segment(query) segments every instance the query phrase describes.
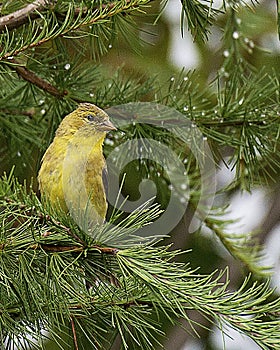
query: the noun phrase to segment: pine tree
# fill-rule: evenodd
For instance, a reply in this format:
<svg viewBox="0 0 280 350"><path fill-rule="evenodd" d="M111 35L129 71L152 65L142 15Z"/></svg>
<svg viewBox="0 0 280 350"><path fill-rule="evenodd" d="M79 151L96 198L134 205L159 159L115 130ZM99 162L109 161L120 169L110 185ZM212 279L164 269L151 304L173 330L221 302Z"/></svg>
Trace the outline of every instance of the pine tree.
<svg viewBox="0 0 280 350"><path fill-rule="evenodd" d="M263 349L280 349L280 299L270 285L270 269L260 264L263 250L256 232L236 234L227 230L229 220L225 219L229 195L238 190L249 191L256 186L276 187L279 171L279 79L277 69L278 55L267 56L255 40L264 30L276 32L276 19L264 6L253 0L250 6L240 1L225 0L219 9L214 8L212 2L181 0L181 28L189 30L204 57L201 68L195 72L177 71L165 61L167 29L162 14L168 0L162 2L149 0L93 1L3 0L1 4L0 31L0 94L1 151L0 214L0 349L72 349L163 349L170 329L180 324L195 336L209 337L210 328L229 326L249 337ZM70 216L41 201L36 178L42 155L51 141L60 120L81 102L93 103L107 111L119 130L108 134L104 146L110 179L119 191L109 194L109 207L106 224L85 229ZM228 186L215 191L215 172L223 161L236 175ZM230 270L210 246L219 243L234 259ZM207 44L214 30L222 31L222 45L214 54ZM232 271L237 265L244 269L236 283L232 282ZM264 22L272 28L258 26L252 30L251 24ZM144 42L148 38L154 42L154 47Z"/></svg>

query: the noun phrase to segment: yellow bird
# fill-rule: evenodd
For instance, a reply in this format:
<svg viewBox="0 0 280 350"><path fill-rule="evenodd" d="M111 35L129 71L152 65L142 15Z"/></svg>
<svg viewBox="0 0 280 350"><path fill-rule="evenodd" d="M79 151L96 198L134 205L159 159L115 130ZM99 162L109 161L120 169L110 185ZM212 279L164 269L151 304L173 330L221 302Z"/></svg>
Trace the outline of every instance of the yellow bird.
<svg viewBox="0 0 280 350"><path fill-rule="evenodd" d="M58 207L71 214L83 226L82 220L87 216L87 225L95 223L102 223L106 217L107 205L104 184L104 170L106 173L106 166L102 150L103 142L107 131L116 129L110 121L108 116L103 110L92 104L88 103L81 103L76 110L66 116L60 124L57 130L53 141L44 154L38 176L39 186L40 191L43 197L48 200L51 205Z"/></svg>

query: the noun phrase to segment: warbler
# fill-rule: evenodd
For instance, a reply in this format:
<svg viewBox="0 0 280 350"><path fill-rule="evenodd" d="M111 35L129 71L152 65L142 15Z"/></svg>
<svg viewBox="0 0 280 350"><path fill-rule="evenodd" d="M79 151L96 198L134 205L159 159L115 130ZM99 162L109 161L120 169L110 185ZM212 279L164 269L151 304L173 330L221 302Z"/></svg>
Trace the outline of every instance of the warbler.
<svg viewBox="0 0 280 350"><path fill-rule="evenodd" d="M107 210L107 204L104 184L106 169L106 165L102 148L107 131L116 129L109 119L108 115L101 109L93 104L87 103L80 103L78 108L64 118L60 124L55 134L53 141L48 148L43 156L38 176L39 188L42 196L49 201L50 204L74 215L76 220L78 216L81 222L83 216L87 213L91 223L102 223L105 218Z"/></svg>

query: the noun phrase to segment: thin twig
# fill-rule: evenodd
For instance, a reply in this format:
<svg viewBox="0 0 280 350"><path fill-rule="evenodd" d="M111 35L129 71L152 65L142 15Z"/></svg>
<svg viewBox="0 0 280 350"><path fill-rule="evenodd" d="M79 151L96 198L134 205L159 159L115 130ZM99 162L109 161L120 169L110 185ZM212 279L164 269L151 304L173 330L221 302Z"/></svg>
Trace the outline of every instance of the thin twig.
<svg viewBox="0 0 280 350"><path fill-rule="evenodd" d="M99 252L110 255L115 255L120 251L116 248L108 247L103 247L96 245L94 245L90 247L89 248L98 250Z"/></svg>
<svg viewBox="0 0 280 350"><path fill-rule="evenodd" d="M31 248L36 249L41 248L45 251L54 253L59 252L65 252L70 251L81 252L85 250L96 250L103 254L112 255L116 255L118 252L118 248L104 247L96 245L86 247L82 246L77 246L73 245L67 246L52 244L45 244L41 243L41 244L32 245Z"/></svg>
<svg viewBox="0 0 280 350"><path fill-rule="evenodd" d="M81 252L86 249L82 246L65 246L53 244L35 244L37 245L32 245L31 248L36 248L34 249L41 248L45 251L54 253L59 252L65 252L69 251L74 252Z"/></svg>
<svg viewBox="0 0 280 350"><path fill-rule="evenodd" d="M74 321L74 317L72 315L71 317L71 324L73 336L74 346L75 346L75 350L79 350L77 338L75 327Z"/></svg>
<svg viewBox="0 0 280 350"><path fill-rule="evenodd" d="M69 228L62 224L58 221L53 219L53 218L48 216L44 218L48 219L56 226L63 229L68 235L81 244L84 245L84 241Z"/></svg>

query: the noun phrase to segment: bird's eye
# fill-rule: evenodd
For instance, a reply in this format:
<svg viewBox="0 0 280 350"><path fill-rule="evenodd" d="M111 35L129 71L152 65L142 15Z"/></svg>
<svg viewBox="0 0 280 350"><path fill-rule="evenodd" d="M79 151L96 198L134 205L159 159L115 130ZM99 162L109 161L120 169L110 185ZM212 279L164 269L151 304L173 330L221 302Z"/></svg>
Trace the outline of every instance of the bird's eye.
<svg viewBox="0 0 280 350"><path fill-rule="evenodd" d="M90 114L88 116L87 114L87 118L89 121L93 121L94 120L94 116Z"/></svg>

